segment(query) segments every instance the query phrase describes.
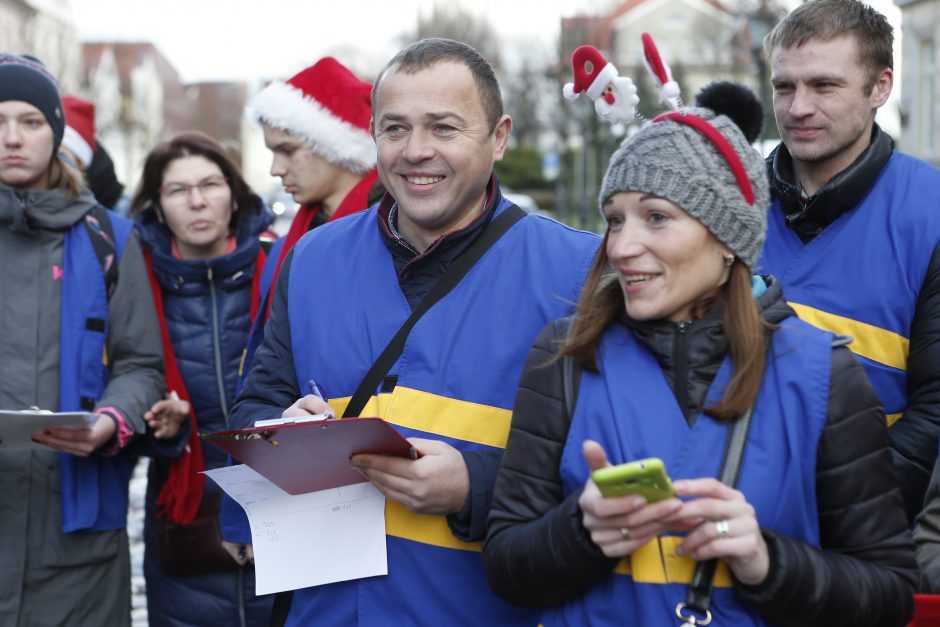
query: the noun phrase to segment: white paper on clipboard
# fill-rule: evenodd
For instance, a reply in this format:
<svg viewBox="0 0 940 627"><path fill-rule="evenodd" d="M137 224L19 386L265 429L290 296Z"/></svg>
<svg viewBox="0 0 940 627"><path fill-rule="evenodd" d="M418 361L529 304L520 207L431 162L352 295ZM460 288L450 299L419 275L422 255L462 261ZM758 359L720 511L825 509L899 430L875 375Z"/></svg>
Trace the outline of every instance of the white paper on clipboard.
<svg viewBox="0 0 940 627"><path fill-rule="evenodd" d="M23 411L7 410L0 410L0 450L10 450L15 449L52 450L48 447L32 441L31 436L49 428L89 429L94 425L98 418L96 414L85 412L51 412L39 410L27 410Z"/></svg>

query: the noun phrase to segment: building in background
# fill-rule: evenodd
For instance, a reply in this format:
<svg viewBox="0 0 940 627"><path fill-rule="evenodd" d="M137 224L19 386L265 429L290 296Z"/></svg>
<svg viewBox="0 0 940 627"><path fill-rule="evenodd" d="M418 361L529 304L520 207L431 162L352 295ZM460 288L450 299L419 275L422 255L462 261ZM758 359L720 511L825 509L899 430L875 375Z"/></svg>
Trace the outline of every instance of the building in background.
<svg viewBox="0 0 940 627"><path fill-rule="evenodd" d="M940 61L938 46L940 39L940 0L894 0L901 12L901 29L904 35L901 47L901 81L904 87L900 95L901 122L899 148L936 166L940 166L940 110L937 106L937 68Z"/></svg>
<svg viewBox="0 0 940 627"><path fill-rule="evenodd" d="M81 94L96 103L96 127L98 136L111 155L119 178L131 192L135 188L145 156L155 144L170 134L188 127L189 107L184 96L184 87L176 70L152 43L146 42L90 42L81 45L82 69Z"/></svg>
<svg viewBox="0 0 940 627"><path fill-rule="evenodd" d="M188 129L201 131L216 139L226 150L235 163L241 164L243 147L242 125L248 90L247 84L243 82L201 82L187 84L184 89L186 105L185 123Z"/></svg>
<svg viewBox="0 0 940 627"><path fill-rule="evenodd" d="M31 55L41 60L57 78L64 91L75 91L79 85L82 62L77 53L79 46L68 0L0 0L0 51Z"/></svg>

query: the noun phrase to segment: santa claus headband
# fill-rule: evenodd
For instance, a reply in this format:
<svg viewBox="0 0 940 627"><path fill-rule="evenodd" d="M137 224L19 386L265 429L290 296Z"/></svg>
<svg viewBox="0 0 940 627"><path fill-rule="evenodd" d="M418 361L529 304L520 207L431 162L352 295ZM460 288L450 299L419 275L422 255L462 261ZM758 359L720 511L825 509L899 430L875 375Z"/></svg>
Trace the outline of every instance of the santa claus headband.
<svg viewBox="0 0 940 627"><path fill-rule="evenodd" d="M575 99L582 93L586 93L592 100L601 96L607 84L618 77L618 71L612 63L607 62L599 51L592 46L582 45L575 50L571 60L574 78L574 82L565 84L563 88L563 95L569 99Z"/></svg>
<svg viewBox="0 0 940 627"><path fill-rule="evenodd" d="M298 137L315 152L332 163L361 174L373 169L376 163L376 147L369 130L371 115L371 85L359 79L335 58L324 57L287 81L271 83L256 95L249 107L249 115L257 121L276 127Z"/></svg>
<svg viewBox="0 0 940 627"><path fill-rule="evenodd" d="M91 163L96 146L94 137L95 133L95 107L92 102L70 95L64 95L62 101L66 125L61 146L69 150L79 161L82 167L87 168Z"/></svg>
<svg viewBox="0 0 940 627"><path fill-rule="evenodd" d="M691 127L709 139L726 161L735 178L746 202L753 205L755 198L746 171L737 154L722 134L708 121L687 111L678 112L681 105L680 90L677 82L673 79L671 69L662 57L651 35L645 32L641 36L644 54L644 64L659 91L661 102L670 108L672 112L659 115L652 122L671 120ZM605 60L602 54L593 46L583 45L575 50L572 56L574 82L564 85L563 92L566 98L573 99L584 92L593 99L600 97L611 82L619 76L616 68Z"/></svg>

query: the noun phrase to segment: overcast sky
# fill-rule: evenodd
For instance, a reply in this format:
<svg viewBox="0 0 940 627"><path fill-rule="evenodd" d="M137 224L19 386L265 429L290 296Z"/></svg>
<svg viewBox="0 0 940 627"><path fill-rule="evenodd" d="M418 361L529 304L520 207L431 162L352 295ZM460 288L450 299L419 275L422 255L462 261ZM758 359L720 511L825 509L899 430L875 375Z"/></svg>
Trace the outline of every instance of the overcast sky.
<svg viewBox="0 0 940 627"><path fill-rule="evenodd" d="M154 42L187 82L287 77L325 54L342 54L344 60L363 73L375 73L400 46L399 36L416 25L418 11L429 14L434 0L135 0L71 0L72 11L81 41L105 40ZM560 17L609 5L616 0L476 0L462 4L487 17L506 44L519 43L548 52L556 45Z"/></svg>

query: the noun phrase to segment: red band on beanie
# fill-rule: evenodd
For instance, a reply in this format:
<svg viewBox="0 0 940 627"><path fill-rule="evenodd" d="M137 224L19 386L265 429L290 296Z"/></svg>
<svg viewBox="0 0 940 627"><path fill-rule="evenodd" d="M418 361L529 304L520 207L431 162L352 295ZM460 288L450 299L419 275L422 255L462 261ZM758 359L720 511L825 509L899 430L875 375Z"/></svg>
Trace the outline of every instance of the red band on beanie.
<svg viewBox="0 0 940 627"><path fill-rule="evenodd" d="M740 157L725 137L714 126L704 119L693 114L674 112L666 112L653 119L654 124L668 119L692 127L711 141L723 156L734 176L747 204L753 205L755 201L754 193L745 169Z"/></svg>

